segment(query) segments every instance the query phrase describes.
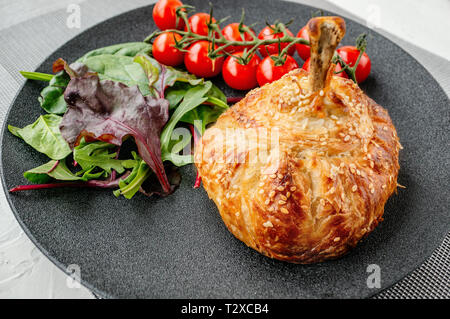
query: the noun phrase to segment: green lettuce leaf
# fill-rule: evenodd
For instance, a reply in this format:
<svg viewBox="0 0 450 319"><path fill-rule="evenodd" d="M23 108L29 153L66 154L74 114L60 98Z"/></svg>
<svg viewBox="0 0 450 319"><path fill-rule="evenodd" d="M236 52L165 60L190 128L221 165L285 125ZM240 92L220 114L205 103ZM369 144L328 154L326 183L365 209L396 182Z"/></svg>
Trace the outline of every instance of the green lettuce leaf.
<svg viewBox="0 0 450 319"><path fill-rule="evenodd" d="M106 177L106 174L104 170L93 173L93 169L85 170L80 171L74 174L70 170L67 166L64 160L58 161L52 160L47 163L33 169L29 170L24 173L24 177L33 183L42 184L52 182L56 180L61 181L82 181L95 180L102 177Z"/></svg>
<svg viewBox="0 0 450 319"><path fill-rule="evenodd" d="M167 179L161 157L160 134L169 116L168 110L169 106L167 101L149 96L144 97L136 86L129 87L121 83L107 80L101 82L97 75L93 74L88 76L79 78L73 78L66 89L65 94L68 110L64 115L60 126L61 134L73 149L81 139L86 136L118 146L122 145L123 139L132 136L138 149L139 154L142 158L156 174L165 192L170 193L172 188Z"/></svg>
<svg viewBox="0 0 450 319"><path fill-rule="evenodd" d="M116 55L103 54L89 57L83 60L83 64L86 65L89 71L98 73L100 80L110 80L116 82L120 82L130 87L136 85L144 96L149 95L151 92L147 76L140 64L133 61L133 57Z"/></svg>
<svg viewBox="0 0 450 319"><path fill-rule="evenodd" d="M49 85L42 90L38 99L41 107L48 113L63 114L67 110L67 106L63 95L64 91L70 80L70 78L65 71L61 71L53 76L49 83Z"/></svg>
<svg viewBox="0 0 450 319"><path fill-rule="evenodd" d="M46 155L53 160L58 160L63 159L69 155L72 151L67 143L61 135L59 128L62 118L60 116L53 114L48 114L46 115L42 115L33 123L23 128L19 128L9 125L8 128L11 133L23 139L25 142L38 151Z"/></svg>
<svg viewBox="0 0 450 319"><path fill-rule="evenodd" d="M52 160L47 163L33 169L29 170L24 173L24 177L31 182L40 184L47 183L53 180L70 181L74 181L81 180L84 178L72 173L68 168L64 161L65 160L61 161Z"/></svg>
<svg viewBox="0 0 450 319"><path fill-rule="evenodd" d="M101 79L109 79L119 81L128 85L139 85L141 91L145 96L151 92L147 87L148 82L144 73L139 69L137 64L133 62L133 57L139 54L144 54L151 51L151 45L143 42L130 42L105 47L93 50L85 54L76 61L85 64L89 64L94 72L98 72ZM70 79L69 75L64 70L55 75L32 72L20 72L23 76L29 79L49 81L49 85L42 90L38 99L41 106L47 113L62 114L67 110L67 106L63 94L66 87Z"/></svg>
<svg viewBox="0 0 450 319"><path fill-rule="evenodd" d="M111 174L111 170L116 170L120 175L124 172L126 168L133 168L136 164L136 160L122 160L116 159L117 153L111 153L109 152L118 146L100 141L96 142L88 143L82 138L79 145L74 148L73 155L75 161L81 166L84 171L88 171L97 168L104 170L108 175Z"/></svg>
<svg viewBox="0 0 450 319"><path fill-rule="evenodd" d="M151 175L151 171L148 165L133 151L133 156L136 161L132 171L125 179L119 181L119 189L113 192L116 197L121 195L130 200L140 189L145 180Z"/></svg>
<svg viewBox="0 0 450 319"><path fill-rule="evenodd" d="M215 105L212 106L208 105L201 105L186 113L180 120L180 121L188 123L193 125L202 136L206 130L206 126L211 123L216 122L218 118L224 111L224 109Z"/></svg>
<svg viewBox="0 0 450 319"><path fill-rule="evenodd" d="M157 97L164 97L166 88L173 86L177 82L183 82L191 84L193 86L203 83L203 79L197 79L194 75L188 74L190 73L180 71L171 67L161 64L154 59L144 54L139 54L134 59L135 62L140 64L148 79L148 84L152 94Z"/></svg>
<svg viewBox="0 0 450 319"><path fill-rule="evenodd" d="M171 139L172 133L177 123L181 120L184 115L195 108L203 103L208 99L206 95L213 85L208 81L203 84L195 86L189 89L185 94L182 101L178 107L177 107L164 128L161 135L161 145L162 149L166 149L166 151Z"/></svg>
<svg viewBox="0 0 450 319"><path fill-rule="evenodd" d="M173 113L165 127L161 135L161 139L162 157L163 161L170 161L177 166L181 166L193 163L193 155L182 155L178 153L186 146L186 139L181 140L174 130L175 130L179 122L183 122L193 124L202 136L208 124L215 121L228 107L225 95L214 85L209 81L194 86L188 83L179 83L172 88L168 89L167 96L173 110Z"/></svg>
<svg viewBox="0 0 450 319"><path fill-rule="evenodd" d="M124 56L133 57L139 54L145 54L151 52L152 45L144 42L129 42L127 43L123 43L104 47L100 48L90 51L81 57L76 61L85 64L85 60L95 56L103 55L107 55Z"/></svg>

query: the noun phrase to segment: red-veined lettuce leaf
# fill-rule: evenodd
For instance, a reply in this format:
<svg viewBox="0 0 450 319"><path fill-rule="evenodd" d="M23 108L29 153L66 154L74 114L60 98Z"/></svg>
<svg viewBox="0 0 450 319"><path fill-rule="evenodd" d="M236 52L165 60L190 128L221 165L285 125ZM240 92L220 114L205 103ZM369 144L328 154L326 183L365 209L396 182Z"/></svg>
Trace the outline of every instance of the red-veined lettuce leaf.
<svg viewBox="0 0 450 319"><path fill-rule="evenodd" d="M140 156L155 173L165 193L170 193L172 189L165 173L161 157L160 134L169 116L168 110L169 106L167 100L153 98L149 96L144 97L137 86L129 87L121 83L108 80L100 81L97 75L87 74L86 76L72 78L64 94L68 109L64 115L60 125L60 130L63 137L72 148L78 144L82 137L99 140L120 146L124 138L131 135L134 139Z"/></svg>

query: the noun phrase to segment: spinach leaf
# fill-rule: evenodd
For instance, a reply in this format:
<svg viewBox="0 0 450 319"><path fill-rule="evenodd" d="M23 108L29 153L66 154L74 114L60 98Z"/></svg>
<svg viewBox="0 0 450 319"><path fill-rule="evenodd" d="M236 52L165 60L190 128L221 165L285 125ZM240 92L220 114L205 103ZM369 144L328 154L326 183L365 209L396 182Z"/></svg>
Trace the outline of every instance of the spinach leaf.
<svg viewBox="0 0 450 319"><path fill-rule="evenodd" d="M225 111L228 107L226 96L223 93L218 87L212 84L211 88L206 95L207 99L205 103L210 105L201 105L185 114L180 120L180 121L192 124L197 120L202 121L202 125L196 128L202 136L207 125L217 120L218 116ZM169 109L171 110L177 107L186 94L187 91L193 87L193 86L187 83L178 82L172 87L167 89L166 99L169 101Z"/></svg>
<svg viewBox="0 0 450 319"><path fill-rule="evenodd" d="M55 179L65 181L71 181L82 180L83 178L72 173L68 168L64 160L60 161L52 160L47 163L33 169L29 170L24 173L24 177L31 182L40 184L47 183Z"/></svg>
<svg viewBox="0 0 450 319"><path fill-rule="evenodd" d="M199 83L194 84L184 81L179 81L175 83L174 82L173 86L167 88L165 93L165 97L169 102L169 109L172 110L177 107L185 95L187 91ZM212 105L216 105L224 109L228 109L227 99L224 93L216 86L213 83L210 90L207 94L208 99L207 102Z"/></svg>
<svg viewBox="0 0 450 319"><path fill-rule="evenodd" d="M137 55L133 60L134 62L139 64L141 66L147 77L149 87L152 87L159 77L160 71L159 63L145 55Z"/></svg>
<svg viewBox="0 0 450 319"><path fill-rule="evenodd" d="M167 89L165 93L165 97L169 102L169 110L172 110L177 107L182 100L187 91L192 87L191 85L181 82L176 82L173 86Z"/></svg>
<svg viewBox="0 0 450 319"><path fill-rule="evenodd" d="M191 153L190 155L191 149L192 134L186 129L179 131L177 127L172 131L171 138L169 144L162 153L162 160L171 162L178 167L183 166L189 164L193 162L193 157ZM178 154L185 149L189 154Z"/></svg>
<svg viewBox="0 0 450 319"><path fill-rule="evenodd" d="M203 84L200 84L191 88L186 92L184 97L181 103L175 110L166 126L164 128L161 134L161 147L163 152L170 152L169 146L172 137L172 133L175 127L185 114L192 110L206 101L207 99L206 95L212 87L212 83L208 81Z"/></svg>
<svg viewBox="0 0 450 319"><path fill-rule="evenodd" d="M45 154L50 158L56 160L64 159L67 156L72 152L69 146L62 136L59 127L62 119L60 116L52 114L48 114L46 115L42 115L33 123L23 128L19 128L9 125L8 128L11 133L23 139L28 144L38 151Z"/></svg>
<svg viewBox="0 0 450 319"><path fill-rule="evenodd" d="M173 68L161 64L149 56L144 54L140 54L135 57L124 55L103 53L95 55L90 54L77 61L82 63L92 72L96 72L101 80L109 80L123 83L129 86L137 85L144 96L151 94L155 97L163 97L164 90L168 87L172 86L177 82L185 82L194 85L202 83L204 79L198 79L186 72L179 71ZM100 50L96 53L104 52Z"/></svg>
<svg viewBox="0 0 450 319"><path fill-rule="evenodd" d="M182 72L170 67L165 66L145 54L151 51L151 45L143 42L131 42L100 48L87 53L76 61L71 67L83 65L91 72L96 72L101 80L109 80L123 83L129 86L137 85L144 96L151 94L156 97L163 96L162 92L168 87L173 86L177 81L185 82L195 85L201 83L203 79L198 79L186 72ZM32 79L50 81L49 85L42 90L38 99L42 108L48 113L59 114L63 114L68 108L63 96L64 91L70 79L69 75L65 71L61 71L55 75L32 72L21 72L23 76Z"/></svg>
<svg viewBox="0 0 450 319"><path fill-rule="evenodd" d="M47 183L55 180L64 181L83 181L94 180L106 175L105 171L101 171L93 173L93 169L85 170L80 171L74 174L70 170L67 166L64 160L58 161L52 160L47 163L33 169L29 170L24 173L24 177L30 181L34 183L41 184Z"/></svg>
<svg viewBox="0 0 450 319"><path fill-rule="evenodd" d="M168 99L171 104L172 109L175 109L168 123L165 127L161 135L162 159L170 161L177 166L181 166L192 163L193 159L192 155L181 155L177 153L186 146L181 143L174 143L177 138L174 134L174 130L179 122L183 122L193 124L200 133L203 134L208 124L215 121L228 107L225 95L214 85L209 80L201 84L194 86L187 83L178 83L173 87L167 90ZM208 103L212 105L203 104Z"/></svg>
<svg viewBox="0 0 450 319"><path fill-rule="evenodd" d="M218 87L213 84L210 91L208 92L208 96L209 102L218 106L220 106L226 109L228 108L227 99L225 95Z"/></svg>
<svg viewBox="0 0 450 319"><path fill-rule="evenodd" d="M60 72L55 75L36 72L31 72L19 71L26 79L46 81L50 84L42 90L38 99L41 106L47 113L62 114L66 111L66 104L63 97L63 92L69 81L70 77L63 71Z"/></svg>
<svg viewBox="0 0 450 319"><path fill-rule="evenodd" d="M167 87L171 87L177 82L185 82L190 84L193 86L203 83L203 79L197 79L194 75L188 74L190 73L180 71L171 67L163 65L158 62L154 59L144 54L139 54L134 59L135 62L139 63L147 76L149 85L153 95L157 97L164 97L164 93Z"/></svg>
<svg viewBox="0 0 450 319"><path fill-rule="evenodd" d="M101 80L110 80L120 82L125 84L128 86L138 85L141 92L144 96L150 94L150 90L147 77L138 63L133 62L133 57L139 54L144 54L151 51L151 45L143 42L129 42L105 47L93 50L87 53L76 61L82 63L87 66L90 71L97 72Z"/></svg>
<svg viewBox="0 0 450 319"><path fill-rule="evenodd" d="M93 50L85 54L76 61L87 66L90 71L97 72L101 80L110 80L120 82L125 84L128 86L138 85L141 92L144 96L150 94L149 82L145 73L138 63L134 63L133 59L136 55L150 53L152 45L144 42L129 42L105 47Z"/></svg>
<svg viewBox="0 0 450 319"><path fill-rule="evenodd" d="M216 121L218 118L224 111L222 107L206 105L201 105L196 108L190 111L183 116L180 121L188 123L194 125L198 132L202 135L204 134L207 125Z"/></svg>
<svg viewBox="0 0 450 319"><path fill-rule="evenodd" d="M107 55L124 56L133 57L139 54L145 54L151 52L152 45L144 42L130 42L126 43L118 44L100 48L90 51L81 57L76 61L85 64L85 60L92 57L102 55Z"/></svg>
<svg viewBox="0 0 450 319"><path fill-rule="evenodd" d="M65 113L67 106L63 94L66 87L70 80L69 75L65 71L61 71L53 76L49 83L49 85L42 90L38 99L42 108L48 113L61 114Z"/></svg>
<svg viewBox="0 0 450 319"><path fill-rule="evenodd" d="M99 141L97 142L87 143L83 138L79 145L75 147L73 152L74 160L81 166L84 171L88 171L97 167L103 169L107 174L111 174L112 169L121 174L125 171L125 168L131 168L135 166L135 160L120 160L116 159L117 153L110 153L109 151L115 148L115 145Z"/></svg>
<svg viewBox="0 0 450 319"><path fill-rule="evenodd" d="M170 150L172 151L163 151L162 156L162 160L165 161L169 161L171 162L178 167L184 166L193 163L193 155L184 155L178 154L174 151Z"/></svg>
<svg viewBox="0 0 450 319"><path fill-rule="evenodd" d="M98 55L85 58L83 62L90 71L98 73L100 80L109 80L126 84L128 86L132 86L137 85L144 96L149 95L151 92L149 85L149 81L146 74L140 65L141 64L133 62L133 57L107 54Z"/></svg>

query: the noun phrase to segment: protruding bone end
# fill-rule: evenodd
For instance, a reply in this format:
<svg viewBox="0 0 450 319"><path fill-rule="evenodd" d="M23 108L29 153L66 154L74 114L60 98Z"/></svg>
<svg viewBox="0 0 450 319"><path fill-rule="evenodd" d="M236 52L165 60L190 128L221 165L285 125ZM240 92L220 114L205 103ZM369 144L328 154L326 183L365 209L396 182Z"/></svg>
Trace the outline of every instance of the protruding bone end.
<svg viewBox="0 0 450 319"><path fill-rule="evenodd" d="M310 74L309 76L312 90L317 91L323 89L325 86L327 73L335 50L337 46L344 36L346 28L344 20L340 17L317 17L312 19L308 22L307 26L309 33L311 51L310 70Z"/></svg>

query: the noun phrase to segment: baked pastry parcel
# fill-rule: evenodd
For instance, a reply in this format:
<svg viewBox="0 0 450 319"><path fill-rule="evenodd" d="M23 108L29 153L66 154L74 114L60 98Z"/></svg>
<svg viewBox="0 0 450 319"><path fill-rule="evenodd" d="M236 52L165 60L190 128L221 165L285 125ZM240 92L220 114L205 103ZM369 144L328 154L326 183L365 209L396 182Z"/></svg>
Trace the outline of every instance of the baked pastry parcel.
<svg viewBox="0 0 450 319"><path fill-rule="evenodd" d="M310 74L301 69L294 70L279 80L249 92L246 97L223 114L212 127L208 128L195 149L195 161L205 189L209 196L215 203L226 226L238 239L266 256L293 263L314 263L341 256L372 231L382 219L385 202L396 189L399 168L398 157L400 145L395 128L386 110L371 99L353 81L333 75L334 65L330 63L333 53L345 33L344 19L337 17L319 17L309 21L311 52Z"/></svg>

